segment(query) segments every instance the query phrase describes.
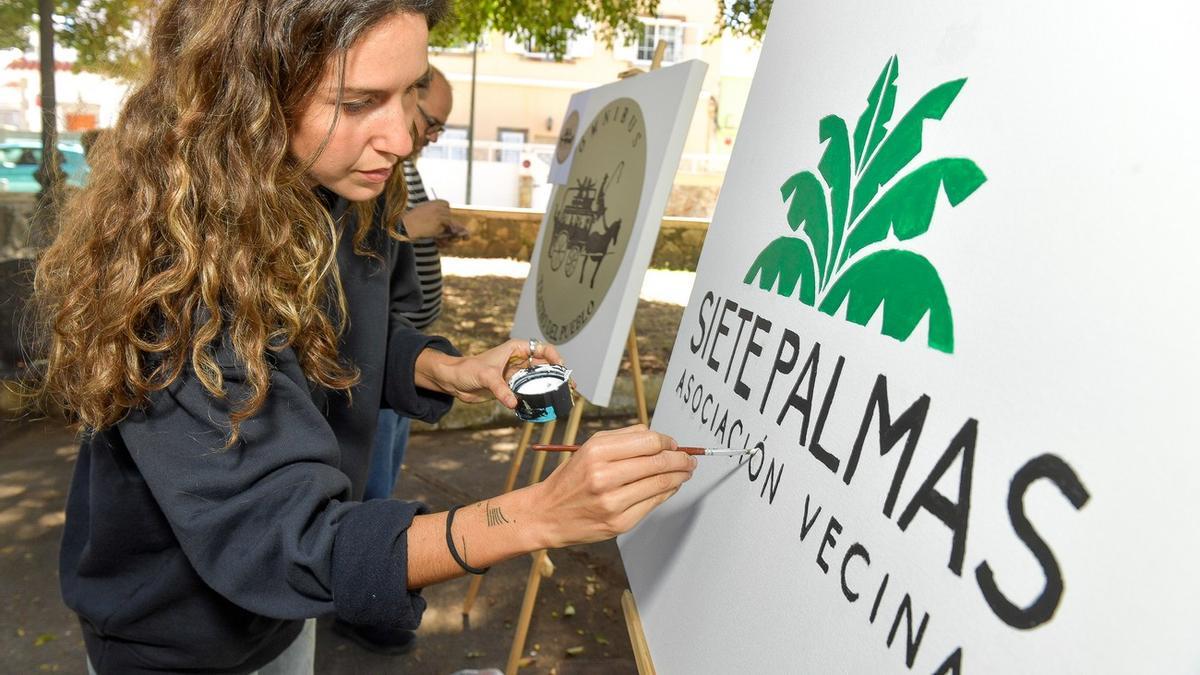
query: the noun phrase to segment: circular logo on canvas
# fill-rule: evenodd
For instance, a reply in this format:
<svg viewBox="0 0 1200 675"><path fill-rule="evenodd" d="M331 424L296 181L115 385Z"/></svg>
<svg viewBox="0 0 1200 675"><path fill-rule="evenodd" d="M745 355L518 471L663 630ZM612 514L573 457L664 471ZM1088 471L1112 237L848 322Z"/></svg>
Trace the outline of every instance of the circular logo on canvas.
<svg viewBox="0 0 1200 675"><path fill-rule="evenodd" d="M555 155L558 164L564 164L569 156L576 140L578 129L580 116L578 110L572 110L563 125L559 136L556 148Z"/></svg>
<svg viewBox="0 0 1200 675"><path fill-rule="evenodd" d="M608 292L626 254L641 202L646 168L646 135L644 118L636 101L623 97L606 105L588 125L579 129L567 184L556 186L550 201L538 262L536 294L538 324L544 335L553 342L561 344L575 337L590 320Z"/></svg>

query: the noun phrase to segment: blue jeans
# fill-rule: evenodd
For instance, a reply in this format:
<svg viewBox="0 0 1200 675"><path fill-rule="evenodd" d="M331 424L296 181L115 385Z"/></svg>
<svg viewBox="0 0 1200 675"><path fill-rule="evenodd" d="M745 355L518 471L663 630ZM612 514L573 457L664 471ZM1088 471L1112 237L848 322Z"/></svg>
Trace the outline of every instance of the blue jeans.
<svg viewBox="0 0 1200 675"><path fill-rule="evenodd" d="M398 415L390 409L381 409L378 418L377 432L371 457L364 500L389 498L397 483L409 436L411 420Z"/></svg>
<svg viewBox="0 0 1200 675"><path fill-rule="evenodd" d="M314 671L316 638L316 619L307 619L301 633L291 645L274 660L250 675L312 675ZM89 675L97 675L89 659L87 663L87 671Z"/></svg>

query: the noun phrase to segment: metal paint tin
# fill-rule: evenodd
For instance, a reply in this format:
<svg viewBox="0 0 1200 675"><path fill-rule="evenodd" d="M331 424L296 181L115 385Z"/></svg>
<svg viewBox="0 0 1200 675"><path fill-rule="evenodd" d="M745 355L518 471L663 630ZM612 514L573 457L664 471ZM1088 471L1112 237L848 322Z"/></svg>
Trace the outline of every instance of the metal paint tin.
<svg viewBox="0 0 1200 675"><path fill-rule="evenodd" d="M517 396L517 405L514 412L519 419L531 422L547 422L567 415L573 406L569 382L571 371L563 366L546 364L517 371L509 380L508 384Z"/></svg>

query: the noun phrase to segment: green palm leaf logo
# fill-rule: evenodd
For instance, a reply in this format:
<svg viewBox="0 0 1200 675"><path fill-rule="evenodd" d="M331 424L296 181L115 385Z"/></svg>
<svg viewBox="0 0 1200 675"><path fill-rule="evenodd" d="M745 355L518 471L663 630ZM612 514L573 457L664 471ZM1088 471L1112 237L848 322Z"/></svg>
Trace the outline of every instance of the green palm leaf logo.
<svg viewBox="0 0 1200 675"><path fill-rule="evenodd" d="M788 297L795 295L803 302L833 316L846 304L846 319L864 327L882 306L882 333L903 342L908 339L924 317L928 314L928 345L949 354L954 350L953 322L946 291L934 265L922 255L895 246L928 232L940 192L944 192L951 206L958 206L987 180L974 161L963 158L943 158L930 161L896 179L921 151L925 120L941 120L966 82L966 78L947 82L928 92L889 129L894 110L899 70L898 57L890 58L867 98L867 106L850 137L846 121L833 114L821 119L818 138L826 146L816 171L795 173L781 187L782 198L788 205L787 224L795 234L782 236L770 243L756 258L743 282Z"/></svg>

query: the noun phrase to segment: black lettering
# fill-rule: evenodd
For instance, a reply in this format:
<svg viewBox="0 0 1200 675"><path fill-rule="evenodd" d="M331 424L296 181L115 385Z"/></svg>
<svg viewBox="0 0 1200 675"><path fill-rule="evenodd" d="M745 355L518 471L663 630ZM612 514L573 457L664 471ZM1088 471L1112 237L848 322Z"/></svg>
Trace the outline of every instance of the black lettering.
<svg viewBox="0 0 1200 675"><path fill-rule="evenodd" d="M828 573L829 568L827 563L823 560L823 554L828 543L830 549L836 548L836 540L833 535L835 530L839 535L842 530L841 524L837 521L836 517L831 517L828 526L817 553L816 558L817 563L824 573Z"/></svg>
<svg viewBox="0 0 1200 675"><path fill-rule="evenodd" d="M720 363L713 358L721 335L728 335L731 329L724 322L727 313L731 310L736 311L738 307L737 303L731 300L726 299L716 324L716 330L711 343L708 353L707 364L711 370L719 375Z"/></svg>
<svg viewBox="0 0 1200 675"><path fill-rule="evenodd" d="M701 419L702 424L706 424L709 422L709 418L707 416L707 405L714 400L713 396L709 393L704 399L701 405L700 411Z"/></svg>
<svg viewBox="0 0 1200 675"><path fill-rule="evenodd" d="M890 574L885 574L876 595L869 618L869 623L873 624L876 618L878 610L880 606L882 598L886 590L890 576Z"/></svg>
<svg viewBox="0 0 1200 675"><path fill-rule="evenodd" d="M986 601L996 616L1012 627L1025 630L1032 629L1050 620L1059 605L1064 589L1064 582L1061 570L1050 548L1036 531L1025 513L1024 496L1029 487L1038 480L1047 479L1053 482L1077 511L1090 500L1090 495L1072 468L1056 455L1044 454L1029 461L1014 474L1007 499L1007 505L1011 524L1018 537L1028 548L1041 566L1046 580L1042 591L1030 606L1022 608L1009 601L997 587L990 565L985 561L976 568L976 579Z"/></svg>
<svg viewBox="0 0 1200 675"><path fill-rule="evenodd" d="M717 297L713 304L713 308L708 325L701 351L699 356L703 359L708 349L708 346L713 334L715 326L716 314L720 310L723 298Z"/></svg>
<svg viewBox="0 0 1200 675"><path fill-rule="evenodd" d="M800 536L801 542L805 539L809 531L819 517L822 510L821 506L818 505L810 520L809 517L810 499L812 495L805 495L804 513L802 518Z"/></svg>
<svg viewBox="0 0 1200 675"><path fill-rule="evenodd" d="M890 518L898 496L899 490L907 471L917 444L929 408L930 398L924 394L899 416L893 425L890 416L886 376L880 374L877 379L869 399L868 407L847 463L844 481L846 485L850 484L858 463L872 419L878 410L880 457L885 456L900 439L907 437L883 508L883 514Z"/></svg>
<svg viewBox="0 0 1200 675"><path fill-rule="evenodd" d="M781 479L784 466L782 462L779 465L779 472L776 476L776 461L772 457L768 470L767 476L764 484L760 490L760 499L764 494L768 486L770 486L770 495L768 500L768 504L772 504Z"/></svg>
<svg viewBox="0 0 1200 675"><path fill-rule="evenodd" d="M687 400L685 389L685 381L688 373L685 368L681 373L677 387L675 388L675 392L686 404Z"/></svg>
<svg viewBox="0 0 1200 675"><path fill-rule="evenodd" d="M785 329L775 359L771 374L760 404L760 414L763 412L777 374L790 374L798 360L799 348L799 335L789 329ZM782 357L785 346L790 346L792 350L791 354L785 361Z"/></svg>
<svg viewBox="0 0 1200 675"><path fill-rule="evenodd" d="M829 385L826 391L817 420L812 441L808 446L809 452L835 475L840 464L840 460L829 452L819 443L831 405L835 395L841 372L845 362L845 357L839 356Z"/></svg>
<svg viewBox="0 0 1200 675"><path fill-rule="evenodd" d="M754 317L754 313L746 307L742 307L737 314L740 321L734 345L731 350L726 372L723 381L727 383L734 363L737 350L741 342L741 338L743 334L746 324Z"/></svg>
<svg viewBox="0 0 1200 675"><path fill-rule="evenodd" d="M751 454L747 461L748 475L751 481L756 481L761 472L766 460L765 457L765 449L759 449L759 451ZM752 466L755 458L758 458L759 462L759 466L756 470Z"/></svg>
<svg viewBox="0 0 1200 675"><path fill-rule="evenodd" d="M713 301L714 295L712 291L707 291L700 304L697 314L700 330L700 334L696 336L689 344L692 353L695 354L700 351L703 346L707 333L707 324L705 320L704 312L705 304Z"/></svg>
<svg viewBox="0 0 1200 675"><path fill-rule="evenodd" d="M819 364L820 348L820 343L815 343L789 396L777 417L776 425L781 425L789 409L797 409L803 416L803 420L800 433L799 441L801 445L807 445L807 435L811 409L811 404L815 391L815 382ZM808 385L806 397L802 398L797 395L801 386L807 379Z"/></svg>
<svg viewBox="0 0 1200 675"><path fill-rule="evenodd" d="M935 672L934 675L949 675L953 672L953 675L961 675L962 648L958 647L942 664Z"/></svg>
<svg viewBox="0 0 1200 675"><path fill-rule="evenodd" d="M724 435L727 428L727 424L729 413L727 409L723 415L720 422L717 426L715 433L721 440L721 443L726 447L730 447L730 445L727 441Z"/></svg>
<svg viewBox="0 0 1200 675"><path fill-rule="evenodd" d="M905 658L907 667L911 669L915 660L922 639L929 620L929 613L925 613L915 636L913 634L912 602L910 597L906 592L898 609L886 643L888 647L892 646L902 616L904 616L906 624L906 649Z"/></svg>
<svg viewBox="0 0 1200 675"><path fill-rule="evenodd" d="M842 591L849 602L853 603L860 597L859 593L851 591L847 582L847 576L846 572L851 559L858 557L862 558L868 567L870 566L870 557L868 551L860 543L856 542L849 547L841 565L841 570L840 579Z"/></svg>
<svg viewBox="0 0 1200 675"><path fill-rule="evenodd" d="M948 568L961 577L962 563L964 557L969 515L973 466L978 422L970 418L951 441L949 445L901 515L898 523L902 532L909 525L919 508L924 508L944 523L952 532L952 545ZM961 454L962 460L959 481L958 500L951 503L946 497L935 490L935 485L946 472L956 457Z"/></svg>
<svg viewBox="0 0 1200 675"><path fill-rule="evenodd" d="M751 354L757 357L761 356L763 346L755 341L755 337L760 330L770 333L772 323L763 317L756 317L748 339L734 387L734 392L744 400L748 402L751 391L742 379L748 359Z"/></svg>

